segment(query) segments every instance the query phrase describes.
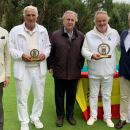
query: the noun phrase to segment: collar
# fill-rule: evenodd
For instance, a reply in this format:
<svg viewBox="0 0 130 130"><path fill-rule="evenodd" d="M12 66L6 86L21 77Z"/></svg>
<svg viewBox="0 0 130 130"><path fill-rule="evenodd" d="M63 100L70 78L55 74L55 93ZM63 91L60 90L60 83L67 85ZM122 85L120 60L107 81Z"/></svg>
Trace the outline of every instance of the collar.
<svg viewBox="0 0 130 130"><path fill-rule="evenodd" d="M25 26L24 23L23 24L16 26L19 28L18 35L22 35L25 36L24 27ZM36 23L38 33L42 33L46 32L46 29L42 26Z"/></svg>
<svg viewBox="0 0 130 130"><path fill-rule="evenodd" d="M66 30L64 26L64 33L67 33L70 38L71 36L72 38L73 33L73 29L71 35L70 37L68 33Z"/></svg>
<svg viewBox="0 0 130 130"><path fill-rule="evenodd" d="M76 29L74 27L73 30L73 35L76 37L78 37L78 33ZM64 31L64 26L61 30L61 35L65 35L66 37L66 33ZM67 33L67 35L68 35L68 34Z"/></svg>
<svg viewBox="0 0 130 130"><path fill-rule="evenodd" d="M128 34L130 34L130 28L128 31Z"/></svg>
<svg viewBox="0 0 130 130"><path fill-rule="evenodd" d="M108 23L107 28L107 32L105 33L106 35L112 32L113 31L111 27L110 27ZM101 33L97 30L96 26L94 26L93 33L98 34L103 34Z"/></svg>
<svg viewBox="0 0 130 130"><path fill-rule="evenodd" d="M35 28L31 31L27 29L25 25L25 21L24 20L23 26L25 30L29 35L34 35L32 34L38 31L37 24L35 24Z"/></svg>

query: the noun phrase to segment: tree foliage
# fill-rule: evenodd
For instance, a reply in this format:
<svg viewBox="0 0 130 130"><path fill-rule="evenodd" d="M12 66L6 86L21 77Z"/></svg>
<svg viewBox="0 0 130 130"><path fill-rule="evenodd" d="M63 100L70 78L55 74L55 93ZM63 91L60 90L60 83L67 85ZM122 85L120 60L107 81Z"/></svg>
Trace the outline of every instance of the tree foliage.
<svg viewBox="0 0 130 130"><path fill-rule="evenodd" d="M5 5L6 0L0 0L0 26L2 22L2 17L4 13Z"/></svg>
<svg viewBox="0 0 130 130"><path fill-rule="evenodd" d="M110 23L111 26L116 29L119 33L119 34L124 30L128 29L129 28L128 25L128 15L130 11L130 4L122 3L114 3L113 7L114 5L114 7L110 16L111 16Z"/></svg>
<svg viewBox="0 0 130 130"><path fill-rule="evenodd" d="M130 10L130 6L129 4L121 3L112 3L113 0L0 0L0 24L2 19L2 24L9 32L11 28L12 28L17 25L22 24L23 20L22 15L23 8L29 5L37 6L38 10L38 17L37 22L42 25L46 27L50 37L52 33L53 32L63 26L62 19L63 13L68 10L70 10L75 11L78 15L78 21L75 26L75 28L83 32L84 34L92 29L94 25L93 21L94 17L96 11L101 9L102 8L108 12L108 14L111 18L109 22L110 26L116 29L120 32L128 28L128 13Z"/></svg>

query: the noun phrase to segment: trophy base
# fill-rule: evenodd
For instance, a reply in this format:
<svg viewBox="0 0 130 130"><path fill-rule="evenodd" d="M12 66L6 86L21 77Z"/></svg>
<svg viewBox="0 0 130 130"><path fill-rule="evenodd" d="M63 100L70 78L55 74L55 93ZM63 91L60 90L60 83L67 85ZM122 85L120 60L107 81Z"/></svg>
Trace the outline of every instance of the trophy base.
<svg viewBox="0 0 130 130"><path fill-rule="evenodd" d="M111 55L100 55L101 58L111 58Z"/></svg>
<svg viewBox="0 0 130 130"><path fill-rule="evenodd" d="M31 57L32 61L38 61L40 59L33 57Z"/></svg>

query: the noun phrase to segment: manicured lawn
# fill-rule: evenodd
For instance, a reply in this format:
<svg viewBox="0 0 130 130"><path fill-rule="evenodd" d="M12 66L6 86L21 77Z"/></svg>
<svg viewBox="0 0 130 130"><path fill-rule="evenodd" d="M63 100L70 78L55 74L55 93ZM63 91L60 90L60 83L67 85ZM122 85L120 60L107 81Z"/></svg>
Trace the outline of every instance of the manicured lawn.
<svg viewBox="0 0 130 130"><path fill-rule="evenodd" d="M82 112L80 108L77 104L75 104L75 108L74 112L75 112L74 118L76 119L77 123L75 126L71 126L65 118L64 123L62 127L56 127L55 123L57 119L55 110L54 91L54 81L52 76L50 75L52 74L47 73L46 80L45 88L44 103L44 107L42 115L40 119L44 124L44 126L43 130L113 130L116 128L108 128L106 124L106 123L103 122L103 120L97 120L93 126L88 126L86 125L86 121L82 116ZM3 102L5 119L4 128L4 130L20 130L20 123L18 119L17 112L17 105L16 96L15 81L13 77L13 69L12 71L12 75L10 79L10 82L8 87L4 88ZM28 111L30 115L31 113L33 101L33 94L31 90L28 100ZM29 124L30 130L36 130L36 128L30 122ZM127 130L130 128L130 124L124 126L123 130ZM119 119L112 119L115 125L117 123ZM118 58L119 60L119 57Z"/></svg>

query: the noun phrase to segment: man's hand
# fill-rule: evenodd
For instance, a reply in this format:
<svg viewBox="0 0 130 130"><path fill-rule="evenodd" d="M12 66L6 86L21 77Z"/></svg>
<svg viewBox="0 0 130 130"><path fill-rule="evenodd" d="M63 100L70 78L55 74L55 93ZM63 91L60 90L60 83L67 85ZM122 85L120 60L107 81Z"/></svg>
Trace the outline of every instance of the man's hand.
<svg viewBox="0 0 130 130"><path fill-rule="evenodd" d="M4 87L8 86L9 82L9 77L5 77L4 86L2 87Z"/></svg>
<svg viewBox="0 0 130 130"><path fill-rule="evenodd" d="M45 59L45 55L44 54L40 54L38 57L39 61L43 61Z"/></svg>
<svg viewBox="0 0 130 130"><path fill-rule="evenodd" d="M49 73L53 74L53 69L49 69Z"/></svg>
<svg viewBox="0 0 130 130"><path fill-rule="evenodd" d="M32 61L31 57L30 57L25 54L23 54L22 57L23 60L27 62L28 62Z"/></svg>
<svg viewBox="0 0 130 130"><path fill-rule="evenodd" d="M100 54L93 54L91 58L97 60L102 59L100 56Z"/></svg>

